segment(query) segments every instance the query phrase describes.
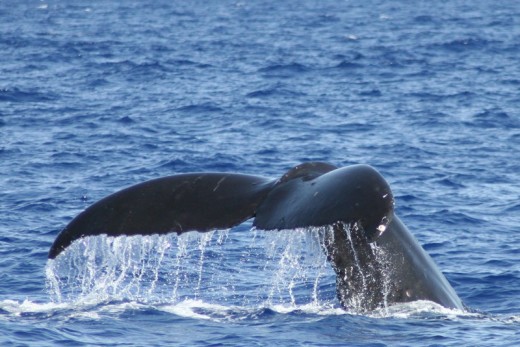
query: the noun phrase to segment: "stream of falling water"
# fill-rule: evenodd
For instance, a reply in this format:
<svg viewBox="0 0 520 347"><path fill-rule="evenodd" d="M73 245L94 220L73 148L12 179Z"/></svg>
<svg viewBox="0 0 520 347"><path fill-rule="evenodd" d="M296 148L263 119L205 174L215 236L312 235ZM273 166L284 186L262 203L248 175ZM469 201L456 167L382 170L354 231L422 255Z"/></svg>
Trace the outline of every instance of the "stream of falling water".
<svg viewBox="0 0 520 347"><path fill-rule="evenodd" d="M58 303L69 302L82 302L90 304L119 301L149 304L174 304L189 300L198 300L210 304L220 304L243 307L275 306L296 307L303 305L314 305L322 307L337 307L336 290L336 276L326 257L323 244L325 235L332 232L332 228L322 227L268 232L254 229L248 231L224 230L205 233L190 232L181 235L123 236L115 238L104 236L89 237L76 242L56 259L49 261L46 267L47 288L53 301ZM361 303L367 293L359 293L350 303ZM375 254L381 259L385 258L380 249L374 249Z"/></svg>
<svg viewBox="0 0 520 347"><path fill-rule="evenodd" d="M47 287L53 301L62 302L82 300L93 303L111 301L135 301L145 303L171 303L192 299L237 305L296 305L322 301L335 302L334 282L335 276L322 251L316 232L307 229L273 232L254 230L246 232L215 231L206 233L186 233L181 235L125 236L114 238L103 236L89 237L76 242L59 257L48 262L46 269Z"/></svg>

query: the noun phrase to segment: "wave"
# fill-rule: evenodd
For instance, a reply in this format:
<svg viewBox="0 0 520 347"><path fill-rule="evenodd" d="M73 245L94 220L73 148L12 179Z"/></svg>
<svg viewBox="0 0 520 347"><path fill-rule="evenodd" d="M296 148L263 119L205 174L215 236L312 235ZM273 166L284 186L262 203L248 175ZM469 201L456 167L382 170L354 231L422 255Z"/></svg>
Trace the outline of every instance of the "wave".
<svg viewBox="0 0 520 347"><path fill-rule="evenodd" d="M50 92L42 92L33 88L29 89L22 89L14 87L15 88L8 88L0 89L0 102L44 102L57 100L59 98L57 94Z"/></svg>
<svg viewBox="0 0 520 347"><path fill-rule="evenodd" d="M100 303L94 300L73 302L35 302L27 299L23 301L9 300L0 301L0 319L14 317L33 320L45 320L51 318L61 320L78 319L99 320L105 317L117 317L128 313L145 312L152 314L161 314L165 313L177 317L198 320L208 320L218 322L236 322L248 320L261 320L273 315L297 315L309 317L323 317L360 316L361 314L347 311L333 304L317 303L310 303L297 305L283 304L270 304L266 303L252 306L220 304L199 299L188 299L177 302L157 304L146 304L136 301L116 301ZM397 304L362 315L374 319L446 319L453 320L464 319L491 320L511 324L520 323L520 316L497 316L446 308L429 301L418 301L409 303Z"/></svg>
<svg viewBox="0 0 520 347"><path fill-rule="evenodd" d="M265 75L269 77L292 77L306 72L310 70L310 67L299 63L293 62L294 63L283 64L279 64L275 63L258 69L258 72Z"/></svg>

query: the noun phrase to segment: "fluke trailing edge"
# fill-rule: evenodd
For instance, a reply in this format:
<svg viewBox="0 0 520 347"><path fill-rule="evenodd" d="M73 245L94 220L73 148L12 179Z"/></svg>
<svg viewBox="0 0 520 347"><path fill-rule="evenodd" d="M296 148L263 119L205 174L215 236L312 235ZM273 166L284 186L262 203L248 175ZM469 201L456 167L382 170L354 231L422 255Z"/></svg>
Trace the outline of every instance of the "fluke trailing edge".
<svg viewBox="0 0 520 347"><path fill-rule="evenodd" d="M353 307L364 311L378 308L388 304L421 300L430 300L446 307L463 309L463 305L455 292L433 261L394 213L393 195L386 181L374 168L366 165L356 165L340 168L325 163L309 162L295 167L276 180L250 175L223 173L203 173L181 174L152 180L127 188L98 201L73 219L58 236L50 249L49 258L53 259L74 241L85 236L105 234L109 236L162 234L175 232L179 234L189 231L205 231L230 228L252 217L257 228L267 230L281 230L305 227L325 227L324 249L337 277L337 293L340 303L345 307Z"/></svg>

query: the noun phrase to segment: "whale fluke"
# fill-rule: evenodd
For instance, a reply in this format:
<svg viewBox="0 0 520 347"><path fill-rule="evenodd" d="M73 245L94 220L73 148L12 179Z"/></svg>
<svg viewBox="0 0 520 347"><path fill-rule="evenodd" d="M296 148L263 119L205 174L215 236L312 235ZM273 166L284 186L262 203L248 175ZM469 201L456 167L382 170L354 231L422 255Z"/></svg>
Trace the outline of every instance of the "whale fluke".
<svg viewBox="0 0 520 347"><path fill-rule="evenodd" d="M104 234L109 236L165 234L230 228L254 217L254 227L267 230L326 226L331 232L324 239L323 247L328 259L337 275L336 285L339 302L346 308L356 304L358 310L368 311L393 303L420 300L430 300L446 307L463 309L463 304L444 276L394 212L394 198L388 184L378 171L367 165L355 165L339 168L328 163L311 162L296 166L276 180L250 175L223 173L201 173L181 174L157 179L138 184L115 193L93 204L72 220L58 236L51 247L48 257L54 259L75 240L88 236Z"/></svg>
<svg viewBox="0 0 520 347"><path fill-rule="evenodd" d="M48 256L52 260L74 241L83 237L104 234L109 236L162 234L174 232L178 234L195 230L203 232L215 229L229 228L253 217L258 205L269 191L274 182L261 177L226 173L182 174L151 180L119 191L93 204L71 221L58 236L50 249Z"/></svg>

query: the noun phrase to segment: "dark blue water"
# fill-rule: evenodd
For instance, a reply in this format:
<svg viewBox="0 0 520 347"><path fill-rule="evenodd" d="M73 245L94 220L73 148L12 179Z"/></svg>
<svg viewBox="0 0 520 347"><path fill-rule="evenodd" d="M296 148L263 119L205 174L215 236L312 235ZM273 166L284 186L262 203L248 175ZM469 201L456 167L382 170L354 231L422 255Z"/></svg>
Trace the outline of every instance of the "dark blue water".
<svg viewBox="0 0 520 347"><path fill-rule="evenodd" d="M520 81L520 7L516 1L333 1L105 2L33 1L0 1L0 341L1 346L163 345L249 345L314 346L347 345L375 346L394 345L518 345L520 341ZM465 311L446 310L426 301L389 308L366 315L342 311L334 295L334 276L310 229L288 234L253 231L249 222L233 229L206 234L108 239L99 236L78 243L56 261L47 262L47 251L59 231L86 206L117 190L148 179L184 172L209 171L241 172L277 178L292 166L312 159L340 165L368 162L382 172L394 190L398 214L432 256L469 309Z"/></svg>

